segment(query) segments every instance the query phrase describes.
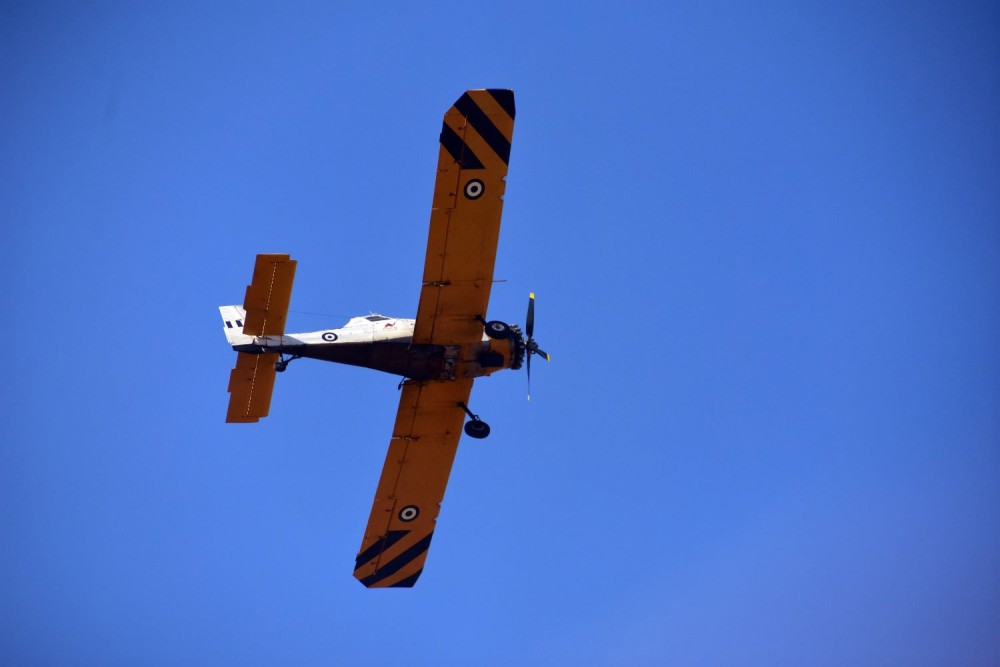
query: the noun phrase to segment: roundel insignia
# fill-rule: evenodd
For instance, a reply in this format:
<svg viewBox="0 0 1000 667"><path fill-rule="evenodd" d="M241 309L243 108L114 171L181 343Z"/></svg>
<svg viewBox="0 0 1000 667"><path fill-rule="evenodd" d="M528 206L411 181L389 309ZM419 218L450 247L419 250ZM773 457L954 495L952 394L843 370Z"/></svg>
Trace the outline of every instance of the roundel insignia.
<svg viewBox="0 0 1000 667"><path fill-rule="evenodd" d="M408 505L400 510L398 514L399 519L404 522L410 522L417 518L419 514L419 508L414 505Z"/></svg>
<svg viewBox="0 0 1000 667"><path fill-rule="evenodd" d="M465 184L464 193L467 198L471 200L478 199L485 192L485 188L482 180L476 179L472 179Z"/></svg>
<svg viewBox="0 0 1000 667"><path fill-rule="evenodd" d="M324 332L321 337L324 341L328 342L332 342L337 341L338 337L335 333L331 332Z"/></svg>

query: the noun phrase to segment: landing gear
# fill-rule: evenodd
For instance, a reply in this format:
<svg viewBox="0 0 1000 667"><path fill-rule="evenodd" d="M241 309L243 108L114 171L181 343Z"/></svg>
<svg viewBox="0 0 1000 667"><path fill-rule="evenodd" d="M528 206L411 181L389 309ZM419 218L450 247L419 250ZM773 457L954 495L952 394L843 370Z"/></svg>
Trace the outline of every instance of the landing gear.
<svg viewBox="0 0 1000 667"><path fill-rule="evenodd" d="M464 402L459 402L458 405L469 415L470 419L464 426L464 430L467 435L473 438L480 439L486 438L490 433L490 429L489 425L472 412Z"/></svg>
<svg viewBox="0 0 1000 667"><path fill-rule="evenodd" d="M485 332L489 338L499 340L510 338L512 334L510 326L502 321L487 321L480 315L475 318L483 324Z"/></svg>
<svg viewBox="0 0 1000 667"><path fill-rule="evenodd" d="M301 358L301 355L292 355L286 358L283 354L279 354L279 360L275 364L275 372L284 372L291 361Z"/></svg>
<svg viewBox="0 0 1000 667"><path fill-rule="evenodd" d="M464 427L465 433L471 437L478 439L484 439L490 434L490 426L478 418L467 422Z"/></svg>

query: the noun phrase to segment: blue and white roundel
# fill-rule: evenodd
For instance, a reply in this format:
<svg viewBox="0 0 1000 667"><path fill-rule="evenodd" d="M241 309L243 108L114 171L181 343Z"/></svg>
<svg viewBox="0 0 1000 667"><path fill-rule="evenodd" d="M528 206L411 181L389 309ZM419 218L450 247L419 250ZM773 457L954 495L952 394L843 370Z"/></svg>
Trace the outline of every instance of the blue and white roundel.
<svg viewBox="0 0 1000 667"><path fill-rule="evenodd" d="M467 198L471 200L477 199L483 194L485 189L483 181L478 179L472 179L465 184L464 193Z"/></svg>

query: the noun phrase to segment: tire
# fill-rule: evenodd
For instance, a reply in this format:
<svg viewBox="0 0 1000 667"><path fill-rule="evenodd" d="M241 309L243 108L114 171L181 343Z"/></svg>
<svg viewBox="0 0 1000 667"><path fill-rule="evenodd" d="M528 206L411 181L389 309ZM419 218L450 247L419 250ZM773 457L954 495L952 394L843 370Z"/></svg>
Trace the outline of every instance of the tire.
<svg viewBox="0 0 1000 667"><path fill-rule="evenodd" d="M509 325L501 321L491 321L486 324L485 331L486 335L490 338L498 340L506 339L511 337L511 329Z"/></svg>
<svg viewBox="0 0 1000 667"><path fill-rule="evenodd" d="M464 430L467 435L473 438L480 439L486 438L490 433L490 427L484 421L476 419L478 420L471 420L465 424Z"/></svg>

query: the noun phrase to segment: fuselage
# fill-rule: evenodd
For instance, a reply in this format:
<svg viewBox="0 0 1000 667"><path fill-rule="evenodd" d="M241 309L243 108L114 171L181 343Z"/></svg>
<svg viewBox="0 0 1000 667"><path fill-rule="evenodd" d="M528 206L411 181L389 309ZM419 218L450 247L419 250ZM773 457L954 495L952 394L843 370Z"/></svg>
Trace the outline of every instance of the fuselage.
<svg viewBox="0 0 1000 667"><path fill-rule="evenodd" d="M344 327L311 332L287 334L276 336L251 336L242 334L242 322L238 322L240 332L227 330L227 336L234 350L253 354L279 353L293 357L310 358L369 368L417 380L469 378L483 376L512 366L519 367L518 345L523 346L523 341L517 331L512 337L498 340L484 336L480 342L464 345L440 345L416 344L412 342L415 320L373 315L352 318Z"/></svg>

